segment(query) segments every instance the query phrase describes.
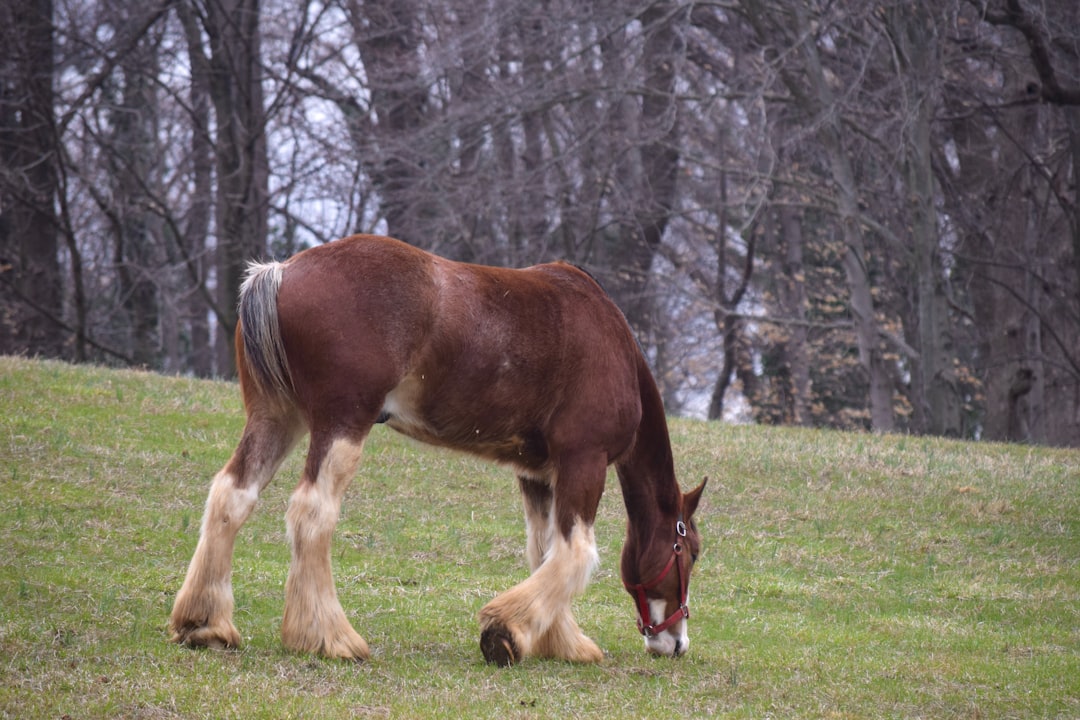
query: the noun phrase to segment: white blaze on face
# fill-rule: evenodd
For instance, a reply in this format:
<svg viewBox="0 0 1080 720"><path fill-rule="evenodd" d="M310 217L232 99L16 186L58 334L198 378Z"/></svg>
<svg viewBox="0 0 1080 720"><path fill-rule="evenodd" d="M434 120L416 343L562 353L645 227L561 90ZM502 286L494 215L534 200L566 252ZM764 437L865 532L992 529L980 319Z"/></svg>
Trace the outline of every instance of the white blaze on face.
<svg viewBox="0 0 1080 720"><path fill-rule="evenodd" d="M686 653L690 643L688 635L688 618L683 618L659 635L645 637L645 644L648 652L658 655L677 657ZM655 626L667 620L666 609L666 603L663 599L648 600L651 621Z"/></svg>

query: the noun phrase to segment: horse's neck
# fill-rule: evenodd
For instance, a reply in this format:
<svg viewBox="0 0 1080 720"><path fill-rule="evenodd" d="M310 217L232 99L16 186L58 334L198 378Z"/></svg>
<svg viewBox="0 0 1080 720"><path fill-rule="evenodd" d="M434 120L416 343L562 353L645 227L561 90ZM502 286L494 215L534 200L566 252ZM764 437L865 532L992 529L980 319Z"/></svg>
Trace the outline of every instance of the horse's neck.
<svg viewBox="0 0 1080 720"><path fill-rule="evenodd" d="M642 416L633 444L628 452L616 465L629 522L629 530L645 541L657 525L666 521L674 522L678 511L681 492L676 480L668 430L662 400L651 376L646 370L639 373L641 389Z"/></svg>

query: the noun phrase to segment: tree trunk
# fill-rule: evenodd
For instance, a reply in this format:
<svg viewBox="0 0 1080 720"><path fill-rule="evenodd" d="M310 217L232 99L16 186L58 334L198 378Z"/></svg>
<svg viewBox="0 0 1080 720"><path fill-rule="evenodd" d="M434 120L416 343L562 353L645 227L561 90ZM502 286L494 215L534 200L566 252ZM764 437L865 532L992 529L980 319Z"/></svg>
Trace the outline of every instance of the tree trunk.
<svg viewBox="0 0 1080 720"><path fill-rule="evenodd" d="M811 85L813 107L806 108L812 116L824 115L818 135L826 153L835 187L839 227L846 249L842 262L849 289L849 308L853 318L861 365L866 373L870 389L869 403L872 429L879 432L891 432L894 428L891 375L881 347L867 264L868 257L859 218L857 187L851 161L844 148L843 135L834 108L836 101L821 64L816 46L810 37L802 43L806 69ZM800 10L800 27L809 28L809 23Z"/></svg>
<svg viewBox="0 0 1080 720"><path fill-rule="evenodd" d="M801 60L798 64L802 74L781 67L780 76L797 106L816 130L815 135L820 143L834 184L835 208L838 228L845 246L845 253L842 261L849 292L848 306L853 321L861 366L866 374L869 387L869 407L872 430L890 432L894 427L891 372L879 342L879 332L867 263L868 256L859 215L859 197L852 161L845 146L845 134L840 122L841 111L819 55L815 30L804 4L795 3L790 16L772 17L773 10L758 0L742 0L740 6L762 44L773 48L777 38L771 34L775 28L782 28L783 40L792 43Z"/></svg>
<svg viewBox="0 0 1080 720"><path fill-rule="evenodd" d="M723 419L727 388L740 368L740 362L747 354L743 337L746 322L735 314L748 288L753 272L757 230L753 227L746 229L746 253L738 282L730 290L728 281L729 269L727 232L728 224L728 178L726 172L721 172L719 180L720 191L718 228L714 237L714 247L717 258L714 301L718 304L713 316L722 336L722 366L713 390L707 415L709 420ZM753 402L754 396L749 394L750 388L743 386L748 400Z"/></svg>
<svg viewBox="0 0 1080 720"><path fill-rule="evenodd" d="M211 110L209 62L205 54L199 25L188 3L180 2L176 7L184 30L191 70L191 125L192 199L179 241L188 283L192 290L183 298L185 322L189 337L189 366L197 377L209 377L213 376L216 353L211 335L208 315L211 310L216 311L218 305L206 290L207 274L207 247L213 204L214 151L209 124Z"/></svg>
<svg viewBox="0 0 1080 720"><path fill-rule="evenodd" d="M522 148L519 164L508 154L504 161L504 166L516 180L512 191L528 199L519 205L519 210L511 220L512 228L510 243L510 265L519 266L527 259L534 261L550 257L548 249L548 208L546 203L534 202L533 197L546 197L549 193L543 166L544 148L542 139L545 109L543 109L544 95L540 95L531 106L523 108L520 131ZM517 24L517 34L522 51L521 66L521 80L524 85L539 88L544 88L545 69L544 65L545 51L549 47L544 40L546 14L548 2L541 4L542 11L535 16L521 19ZM509 150L514 150L508 139L504 144Z"/></svg>
<svg viewBox="0 0 1080 720"><path fill-rule="evenodd" d="M1026 204L1024 218L1026 226L1021 245L1028 270L1023 277L1023 302L1024 308L1022 326L1025 367L1031 371L1031 386L1024 398L1024 424L1027 431L1021 436L1009 438L1013 440L1039 444L1045 443L1048 435L1046 405L1046 371L1043 359L1047 356L1043 345L1042 328L1044 307L1043 292L1039 278L1046 277L1045 260L1040 252L1039 223L1039 214L1033 180L1034 168L1026 167L1023 184L1027 186L1026 195L1032 200ZM1045 135L1044 110L1034 109L1036 127L1035 136L1042 140L1036 145L1046 147Z"/></svg>
<svg viewBox="0 0 1080 720"><path fill-rule="evenodd" d="M803 236L801 223L797 214L792 207L785 205L778 209L781 230L780 245L783 251L782 261L782 275L779 279L779 302L785 316L797 321L787 329L786 355L790 374L790 402L788 422L795 425L807 426L811 425L810 404L811 382L807 343L808 336L807 315L808 304L803 257Z"/></svg>
<svg viewBox="0 0 1080 720"><path fill-rule="evenodd" d="M237 320L236 301L247 263L264 256L266 249L268 201L268 164L265 134L265 115L262 84L258 0L207 0L205 8L205 29L210 41L210 93L215 113L217 133L215 148L217 179L216 205L218 334L217 339L217 375L232 376L235 372L233 338Z"/></svg>
<svg viewBox="0 0 1080 720"><path fill-rule="evenodd" d="M615 248L608 248L612 265L606 286L643 342L648 343L652 333L655 299L648 289L651 266L676 203L679 129L675 93L678 66L685 49L679 26L685 19L685 12L678 10L674 3L665 1L650 6L641 16L642 31L646 36L642 59L645 74L638 118L634 97L626 96L620 98L627 138L641 137L640 147L626 157L627 167L621 171L618 179L630 201L625 217L620 218Z"/></svg>
<svg viewBox="0 0 1080 720"><path fill-rule="evenodd" d="M363 61L371 97L370 105L378 121L374 127L362 123L373 135L360 141L367 154L362 160L369 164L389 234L406 241L431 247L435 238L428 237L427 224L430 219L422 182L427 172L423 132L427 111L427 92L421 81L420 41L416 0L366 0L348 3L355 40Z"/></svg>
<svg viewBox="0 0 1080 720"><path fill-rule="evenodd" d="M56 357L64 355L62 285L58 253L58 225L55 206L57 197L57 142L54 109L52 0L25 0L3 3L0 9L0 160L0 307L0 352L33 354Z"/></svg>
<svg viewBox="0 0 1080 720"><path fill-rule="evenodd" d="M157 283L162 280L156 271L163 264L157 256L160 250L157 240L162 235L156 216L150 212L146 188L153 180L156 127L156 101L149 74L157 63L151 45L145 38L121 63L122 91L112 115L113 137L112 155L108 160L111 191L109 212L114 218L114 257L121 305L125 311L127 331L130 335L130 356L136 365L149 368L160 368L161 339Z"/></svg>
<svg viewBox="0 0 1080 720"><path fill-rule="evenodd" d="M931 125L938 102L936 86L940 76L940 57L934 19L924 4L916 3L913 7L893 8L886 14L898 61L905 100L903 134L904 179L906 187L906 212L913 256L911 267L914 282L919 358L914 358L913 399L916 429L921 432L955 437L961 435L961 401L954 370L955 353L945 289L945 271L941 259L932 162Z"/></svg>
<svg viewBox="0 0 1080 720"><path fill-rule="evenodd" d="M1072 184L1072 211L1067 218L1070 233L1072 252L1074 283L1073 296L1080 306L1080 106L1072 106L1062 109L1066 119L1067 130L1073 177Z"/></svg>

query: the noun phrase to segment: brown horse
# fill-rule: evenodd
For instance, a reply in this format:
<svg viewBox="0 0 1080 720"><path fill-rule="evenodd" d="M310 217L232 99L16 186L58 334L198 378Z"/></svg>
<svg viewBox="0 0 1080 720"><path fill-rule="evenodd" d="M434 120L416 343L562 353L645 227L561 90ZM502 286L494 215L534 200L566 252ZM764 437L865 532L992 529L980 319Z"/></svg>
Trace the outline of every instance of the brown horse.
<svg viewBox="0 0 1080 720"><path fill-rule="evenodd" d="M359 464L363 444L374 424L382 422L414 439L483 456L515 469L524 502L530 577L489 602L480 613L482 653L489 662L509 665L528 655L600 662L603 652L579 628L570 611L571 598L583 591L598 561L593 526L609 463L616 466L629 519L620 572L634 600L648 651L675 657L687 651L687 585L700 540L692 518L705 484L683 495L675 479L666 420L658 390L623 315L590 275L561 262L516 271L451 262L387 237L355 236L303 251L286 262L253 265L241 291L236 341L237 365L247 421L237 449L211 484L197 546L170 616L172 640L194 646L234 647L241 639L232 622L231 563L236 534L285 457L306 431L311 435L305 468L285 514L292 557L287 581L282 637L286 646L331 657L366 659L369 647L350 625L338 600L331 572L331 540L345 491Z"/></svg>

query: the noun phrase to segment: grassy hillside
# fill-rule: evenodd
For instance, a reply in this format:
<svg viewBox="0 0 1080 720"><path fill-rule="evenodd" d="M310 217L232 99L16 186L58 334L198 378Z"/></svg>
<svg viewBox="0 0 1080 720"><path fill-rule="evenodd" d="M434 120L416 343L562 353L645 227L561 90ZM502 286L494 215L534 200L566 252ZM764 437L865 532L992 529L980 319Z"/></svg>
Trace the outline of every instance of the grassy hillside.
<svg viewBox="0 0 1080 720"><path fill-rule="evenodd" d="M616 574L624 518L616 481L609 482L597 528L603 565L576 607L579 623L611 656L596 668L531 660L508 670L486 666L479 652L476 613L489 598L525 577L524 534L516 485L508 471L407 442L382 426L373 431L359 475L349 492L333 551L339 594L354 625L373 647L373 661L359 666L284 652L277 638L288 558L283 517L302 454L291 457L240 536L235 563L236 621L246 644L236 652L193 651L167 643L166 620L195 543L208 481L229 456L244 420L233 385L0 357L0 717L36 718L597 717L1073 717L1080 717L1080 454L1073 451L672 421L674 448L683 487L712 478L699 518L706 544L692 582L691 654L678 660L648 658L634 627L633 607Z"/></svg>

